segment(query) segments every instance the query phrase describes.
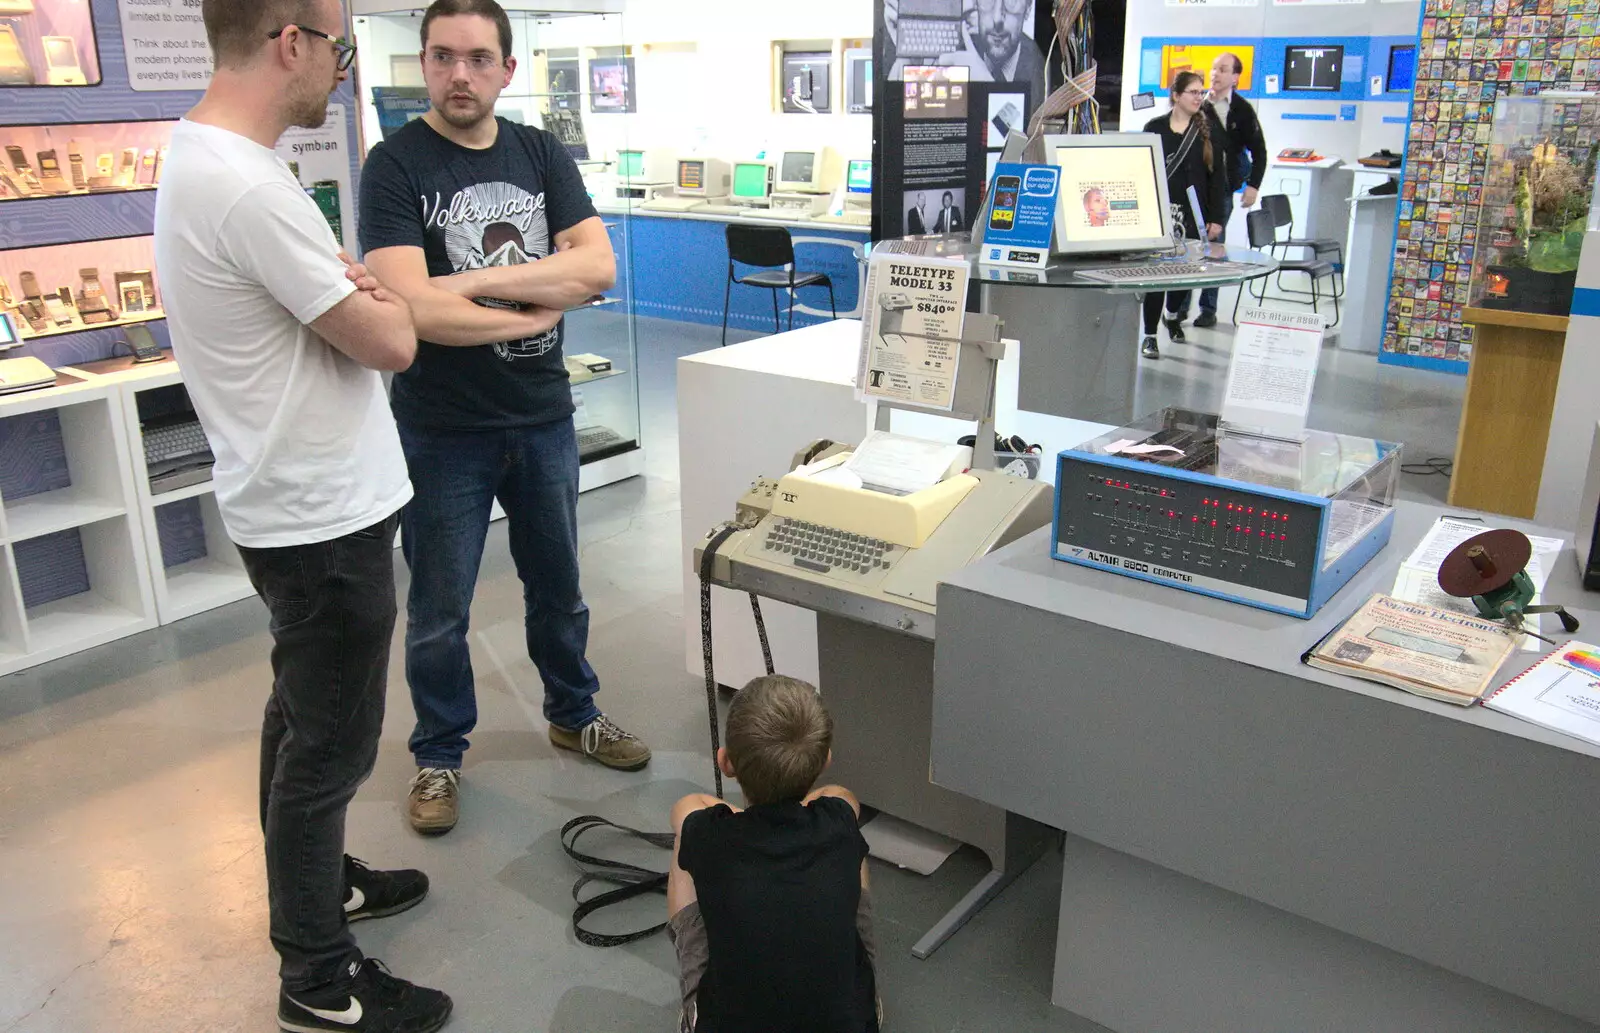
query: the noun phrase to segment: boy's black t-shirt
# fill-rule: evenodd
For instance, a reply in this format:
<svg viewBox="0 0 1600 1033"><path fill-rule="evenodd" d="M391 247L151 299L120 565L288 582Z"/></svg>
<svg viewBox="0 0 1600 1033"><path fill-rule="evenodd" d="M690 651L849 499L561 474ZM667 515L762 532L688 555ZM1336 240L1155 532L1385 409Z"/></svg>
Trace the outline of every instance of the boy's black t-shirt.
<svg viewBox="0 0 1600 1033"><path fill-rule="evenodd" d="M853 809L843 799L823 797L806 806L796 802L754 806L737 814L724 805L695 812L683 823L678 864L693 877L708 940L710 958L699 988L696 1033L859 1033L876 1028L873 972L855 923L860 896L860 867L868 852Z"/></svg>
<svg viewBox="0 0 1600 1033"><path fill-rule="evenodd" d="M466 148L447 140L419 117L373 148L364 165L360 192L359 233L363 253L391 246L422 246L430 276L444 276L469 269L534 262L552 253L554 236L596 214L572 157L549 132L499 119L497 141L484 151ZM564 327L536 337L476 347L448 347L421 341L415 363L393 379L393 408L400 423L436 429L497 429L544 424L565 418L574 411L561 345Z"/></svg>

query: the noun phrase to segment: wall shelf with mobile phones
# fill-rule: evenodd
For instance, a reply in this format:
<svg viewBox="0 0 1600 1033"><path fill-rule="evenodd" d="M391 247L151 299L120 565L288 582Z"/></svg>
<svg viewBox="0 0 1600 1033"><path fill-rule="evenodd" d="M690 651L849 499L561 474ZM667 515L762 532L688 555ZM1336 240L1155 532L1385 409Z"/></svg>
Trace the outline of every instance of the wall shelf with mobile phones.
<svg viewBox="0 0 1600 1033"><path fill-rule="evenodd" d="M42 332L26 331L22 337L24 343L45 339L90 331L101 331L129 325L149 323L166 319L165 311L157 310L123 317L109 322L92 324L77 322L67 326L54 327Z"/></svg>

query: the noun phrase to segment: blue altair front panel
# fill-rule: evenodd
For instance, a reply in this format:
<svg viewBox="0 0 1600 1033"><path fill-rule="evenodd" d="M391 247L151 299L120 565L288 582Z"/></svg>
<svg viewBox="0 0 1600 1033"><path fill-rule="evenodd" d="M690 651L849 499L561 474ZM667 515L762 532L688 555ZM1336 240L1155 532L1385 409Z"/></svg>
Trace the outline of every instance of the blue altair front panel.
<svg viewBox="0 0 1600 1033"><path fill-rule="evenodd" d="M1393 521L1392 510L1356 507L1345 517L1360 520L1354 540L1340 546L1338 559L1323 568L1330 533L1350 533L1334 528L1336 502L1325 498L1109 456L1067 450L1058 456L1053 551L1055 558L1301 617L1309 617L1387 542Z"/></svg>

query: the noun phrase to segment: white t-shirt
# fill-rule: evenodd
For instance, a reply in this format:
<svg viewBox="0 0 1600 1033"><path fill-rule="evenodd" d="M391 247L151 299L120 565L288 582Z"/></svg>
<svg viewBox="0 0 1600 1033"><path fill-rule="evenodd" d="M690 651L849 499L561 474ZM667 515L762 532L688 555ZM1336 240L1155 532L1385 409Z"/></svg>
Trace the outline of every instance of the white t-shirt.
<svg viewBox="0 0 1600 1033"><path fill-rule="evenodd" d="M338 256L339 245L319 210L274 151L228 130L183 120L174 129L155 210L155 259L176 358L216 459L213 476L218 506L231 539L244 547L269 548L328 541L392 516L413 494L382 378L318 337L307 325L355 291Z"/></svg>

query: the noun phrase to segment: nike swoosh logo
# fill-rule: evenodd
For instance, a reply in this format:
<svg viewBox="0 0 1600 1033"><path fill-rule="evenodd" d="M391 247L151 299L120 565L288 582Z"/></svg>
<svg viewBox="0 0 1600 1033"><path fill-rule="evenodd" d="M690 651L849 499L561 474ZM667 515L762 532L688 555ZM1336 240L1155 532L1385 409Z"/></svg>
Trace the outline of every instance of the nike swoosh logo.
<svg viewBox="0 0 1600 1033"><path fill-rule="evenodd" d="M364 893L357 887L351 887L351 896L346 901L342 907L346 914L351 913L360 908L364 904L366 899Z"/></svg>
<svg viewBox="0 0 1600 1033"><path fill-rule="evenodd" d="M349 1006L342 1010L319 1009L304 1004L289 997L291 1001L309 1013L323 1020L353 1026L360 1022L363 1016L363 1010L360 1001L352 995L349 999Z"/></svg>

